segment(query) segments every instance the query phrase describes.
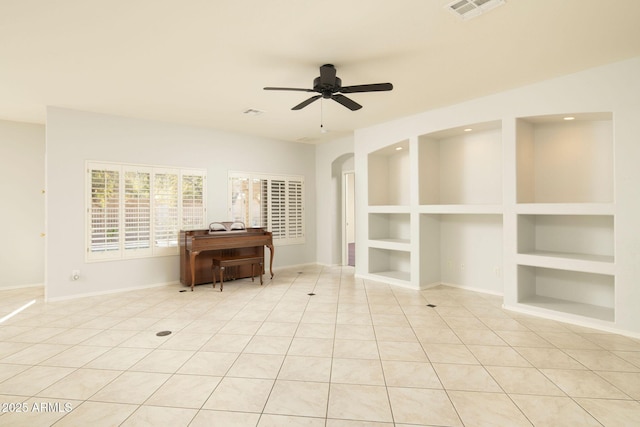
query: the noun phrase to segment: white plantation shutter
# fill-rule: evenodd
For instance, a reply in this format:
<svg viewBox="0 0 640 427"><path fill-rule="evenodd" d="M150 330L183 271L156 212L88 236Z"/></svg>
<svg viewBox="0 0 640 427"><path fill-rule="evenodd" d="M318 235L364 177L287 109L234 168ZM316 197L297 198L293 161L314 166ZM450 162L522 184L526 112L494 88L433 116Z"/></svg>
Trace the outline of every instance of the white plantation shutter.
<svg viewBox="0 0 640 427"><path fill-rule="evenodd" d="M274 244L287 244L304 243L304 181L302 176L282 176L236 172L229 172L229 208L230 218L235 221L243 221L248 227L264 227L273 234Z"/></svg>
<svg viewBox="0 0 640 427"><path fill-rule="evenodd" d="M268 222L269 228L273 235L273 239L282 239L286 238L286 206L285 181L272 179L269 184L269 211L269 218Z"/></svg>
<svg viewBox="0 0 640 427"><path fill-rule="evenodd" d="M97 165L94 169L88 170L89 178L89 197L88 220L90 229L88 251L94 258L113 258L119 256L120 246L120 173L119 168L115 168L110 165Z"/></svg>
<svg viewBox="0 0 640 427"><path fill-rule="evenodd" d="M124 167L124 251L137 251L139 256L144 252L149 253L151 250L151 228L150 224L151 216L151 169L141 170L128 167Z"/></svg>
<svg viewBox="0 0 640 427"><path fill-rule="evenodd" d="M181 202L182 220L181 229L199 229L205 227L206 212L205 199L205 188L206 178L204 172L191 171L187 172L183 171L181 183Z"/></svg>
<svg viewBox="0 0 640 427"><path fill-rule="evenodd" d="M304 237L303 214L303 181L290 179L287 183L287 239L298 239Z"/></svg>
<svg viewBox="0 0 640 427"><path fill-rule="evenodd" d="M206 172L202 170L186 170L161 168L150 166L87 162L87 260L92 261L150 256L173 255L178 253L178 233L180 228L204 228L206 211Z"/></svg>
<svg viewBox="0 0 640 427"><path fill-rule="evenodd" d="M165 248L169 248L177 246L179 222L178 213L178 172L170 170L162 170L154 173L153 189L154 209L154 225L153 229L154 243L154 248L158 254Z"/></svg>

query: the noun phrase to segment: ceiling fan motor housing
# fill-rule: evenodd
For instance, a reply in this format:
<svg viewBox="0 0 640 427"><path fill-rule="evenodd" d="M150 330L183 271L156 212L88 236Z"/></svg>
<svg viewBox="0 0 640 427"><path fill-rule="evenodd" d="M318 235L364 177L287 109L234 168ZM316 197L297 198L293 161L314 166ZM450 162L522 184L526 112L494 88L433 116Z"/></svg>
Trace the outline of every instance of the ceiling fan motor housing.
<svg viewBox="0 0 640 427"><path fill-rule="evenodd" d="M314 80L313 90L317 92L322 94L323 98L330 98L332 94L340 91L341 87L341 79L336 76L334 84L330 85L331 84L321 84L321 77L316 77Z"/></svg>

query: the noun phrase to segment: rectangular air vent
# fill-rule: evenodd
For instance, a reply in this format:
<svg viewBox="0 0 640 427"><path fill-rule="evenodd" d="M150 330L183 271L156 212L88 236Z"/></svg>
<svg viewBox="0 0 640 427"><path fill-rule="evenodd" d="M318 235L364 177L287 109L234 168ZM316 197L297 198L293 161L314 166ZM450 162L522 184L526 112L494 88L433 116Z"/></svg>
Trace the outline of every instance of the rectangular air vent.
<svg viewBox="0 0 640 427"><path fill-rule="evenodd" d="M444 7L464 20L467 20L480 15L494 8L504 4L506 0L455 0Z"/></svg>
<svg viewBox="0 0 640 427"><path fill-rule="evenodd" d="M250 108L243 111L243 114L250 116L256 116L260 115L264 113L264 111L252 108Z"/></svg>

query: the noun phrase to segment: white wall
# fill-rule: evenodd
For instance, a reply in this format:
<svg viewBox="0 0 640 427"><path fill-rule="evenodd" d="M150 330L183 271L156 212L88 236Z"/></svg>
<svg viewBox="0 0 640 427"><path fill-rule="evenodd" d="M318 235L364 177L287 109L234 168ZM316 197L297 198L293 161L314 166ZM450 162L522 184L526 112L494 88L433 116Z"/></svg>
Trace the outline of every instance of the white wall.
<svg viewBox="0 0 640 427"><path fill-rule="evenodd" d="M476 289L499 295L503 295L503 286L501 275L496 273L497 268L502 269L502 220L501 215L441 215L439 221L440 229L438 234L440 242L440 282L471 289ZM485 250L477 250L481 247Z"/></svg>
<svg viewBox="0 0 640 427"><path fill-rule="evenodd" d="M0 221L3 225L3 243L0 247L0 289L33 285L42 285L44 281L44 239L40 234L45 231L44 196L42 192L44 188L45 129L43 125L0 121L0 192L2 199L0 206Z"/></svg>
<svg viewBox="0 0 640 427"><path fill-rule="evenodd" d="M179 281L179 264L177 256L85 263L85 161L90 160L185 167L206 168L208 176L208 221L227 219L227 174L228 170L303 175L305 179L306 244L275 247L274 267L316 262L315 157L315 146L291 143L160 122L118 117L58 108L48 108L46 134L47 156L46 160L47 210L46 277L45 282L47 298L52 299L84 294L94 294ZM70 275L72 270L81 270L80 281L71 281Z"/></svg>

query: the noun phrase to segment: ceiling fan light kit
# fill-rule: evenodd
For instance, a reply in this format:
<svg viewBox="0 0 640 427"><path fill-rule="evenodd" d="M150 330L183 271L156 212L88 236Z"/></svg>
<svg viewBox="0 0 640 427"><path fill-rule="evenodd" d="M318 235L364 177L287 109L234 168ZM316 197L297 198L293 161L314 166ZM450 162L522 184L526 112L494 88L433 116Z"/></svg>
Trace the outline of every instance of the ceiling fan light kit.
<svg viewBox="0 0 640 427"><path fill-rule="evenodd" d="M264 90L277 90L292 91L315 92L319 94L311 97L292 108L292 110L299 110L307 106L320 98L331 99L353 111L361 109L363 106L342 94L347 93L360 93L365 92L388 91L393 89L392 83L380 83L349 86L342 87L342 80L336 76L336 69L334 65L330 64L325 64L320 67L320 76L313 80L313 89L277 87L265 87Z"/></svg>

